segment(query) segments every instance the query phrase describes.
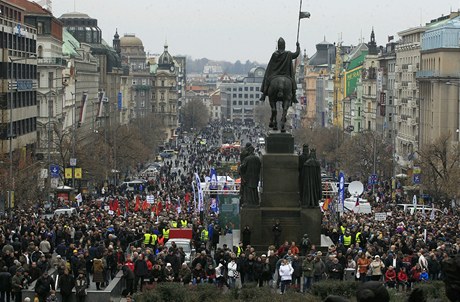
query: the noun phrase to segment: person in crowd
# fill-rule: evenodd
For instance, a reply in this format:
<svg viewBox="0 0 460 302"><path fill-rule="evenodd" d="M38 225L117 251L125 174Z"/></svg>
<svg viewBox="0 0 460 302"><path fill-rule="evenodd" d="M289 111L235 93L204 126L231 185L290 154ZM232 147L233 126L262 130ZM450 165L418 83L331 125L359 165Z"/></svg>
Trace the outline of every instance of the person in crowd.
<svg viewBox="0 0 460 302"><path fill-rule="evenodd" d="M102 259L98 258L94 258L93 261L93 265L92 269L93 275L93 282L95 282L97 290L101 290L102 289L101 287L104 283L105 282L104 277L104 265Z"/></svg>
<svg viewBox="0 0 460 302"><path fill-rule="evenodd" d="M175 280L175 273L172 267L171 263L168 262L165 267L163 273L164 280L167 282L174 282Z"/></svg>
<svg viewBox="0 0 460 302"><path fill-rule="evenodd" d="M367 274L371 260L367 257L365 253L361 252L361 254L357 261L357 265L358 267L356 276L361 282L365 282L366 280Z"/></svg>
<svg viewBox="0 0 460 302"><path fill-rule="evenodd" d="M144 278L146 278L148 274L148 268L147 264L144 260L143 258L143 254L139 254L138 257L134 263L134 272L135 276L134 283L134 292L135 292L139 289L141 292L143 287L144 282Z"/></svg>
<svg viewBox="0 0 460 302"><path fill-rule="evenodd" d="M85 277L84 271L79 271L78 274L77 278L75 281L75 293L77 301L78 302L84 302L86 298L87 293L86 289L87 291L88 284L86 280L86 275Z"/></svg>
<svg viewBox="0 0 460 302"><path fill-rule="evenodd" d="M406 272L406 268L403 266L397 274L397 288L398 290L407 291L410 287L409 278Z"/></svg>
<svg viewBox="0 0 460 302"><path fill-rule="evenodd" d="M55 290L51 290L49 296L47 297L46 302L57 302L59 301L56 295L56 294Z"/></svg>
<svg viewBox="0 0 460 302"><path fill-rule="evenodd" d="M60 293L62 298L62 302L70 302L71 300L72 291L75 285L75 280L73 276L69 273L69 269L65 268L63 273L58 279L58 288L60 289Z"/></svg>
<svg viewBox="0 0 460 302"><path fill-rule="evenodd" d="M335 280L341 280L341 276L343 276L343 268L341 264L339 263L339 259L335 257L332 260L332 262L329 267L328 272L329 278Z"/></svg>
<svg viewBox="0 0 460 302"><path fill-rule="evenodd" d="M23 272L24 272L23 268L19 268L16 272L11 281L11 290L14 296L14 301L17 302L21 302L22 297L23 283L24 278L23 276Z"/></svg>
<svg viewBox="0 0 460 302"><path fill-rule="evenodd" d="M310 290L312 284L314 267L314 258L312 254L308 254L305 258L302 263L303 284L303 291L304 293L309 290Z"/></svg>
<svg viewBox="0 0 460 302"><path fill-rule="evenodd" d="M385 274L385 283L388 288L395 288L397 280L397 275L395 270L394 267L390 265L386 271Z"/></svg>
<svg viewBox="0 0 460 302"><path fill-rule="evenodd" d="M190 269L186 262L182 263L181 269L179 271L178 277L178 281L184 284L184 285L192 283L191 282L192 278L192 274Z"/></svg>
<svg viewBox="0 0 460 302"><path fill-rule="evenodd" d="M8 268L5 266L1 268L0 273L0 302L10 302L11 291L12 279L12 275L8 272Z"/></svg>
<svg viewBox="0 0 460 302"><path fill-rule="evenodd" d="M370 264L371 276L371 280L374 281L380 281L382 278L383 274L384 264L381 260L379 255L375 255L374 258L374 259Z"/></svg>
<svg viewBox="0 0 460 302"><path fill-rule="evenodd" d="M281 286L280 290L281 294L284 294L291 283L292 277L294 270L291 265L288 261L287 259L283 259L281 265L279 269L279 274L281 282Z"/></svg>
<svg viewBox="0 0 460 302"><path fill-rule="evenodd" d="M133 295L134 293L134 273L127 265L123 265L122 268L122 273L123 273L122 277L125 281L126 283L126 287L125 291L126 295Z"/></svg>
<svg viewBox="0 0 460 302"><path fill-rule="evenodd" d="M37 294L39 298L39 302L45 302L51 291L51 290L55 291L55 286L53 278L49 275L47 271L46 271L44 272L43 272L42 276L38 278L35 284L35 291Z"/></svg>
<svg viewBox="0 0 460 302"><path fill-rule="evenodd" d="M321 257L322 257L322 252L320 251L318 251L314 259L314 268L313 272L314 282L318 282L322 280L326 271L326 266Z"/></svg>
<svg viewBox="0 0 460 302"><path fill-rule="evenodd" d="M230 261L228 264L227 268L228 284L230 289L235 288L237 278L238 279L239 279L239 275L238 268L236 261L236 255L233 253L232 252Z"/></svg>

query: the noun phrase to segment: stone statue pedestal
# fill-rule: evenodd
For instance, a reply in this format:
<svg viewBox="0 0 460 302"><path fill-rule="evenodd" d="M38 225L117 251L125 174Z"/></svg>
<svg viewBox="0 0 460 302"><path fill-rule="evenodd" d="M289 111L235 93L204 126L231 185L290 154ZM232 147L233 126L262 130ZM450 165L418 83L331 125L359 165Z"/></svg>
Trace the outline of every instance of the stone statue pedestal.
<svg viewBox="0 0 460 302"><path fill-rule="evenodd" d="M285 133L270 133L267 138L266 143L266 149L267 153L262 156L261 187L262 185L260 207L243 207L240 213L241 217L241 230L248 224L251 230L251 245L255 247L257 251L266 251L269 245L274 244L274 237L272 228L276 221L279 220L282 231L280 238L281 245L285 241L295 241L299 247L304 233L308 234L312 244L320 245L321 217L321 212L319 207L311 208L300 207L298 181L298 156L294 153L294 140L291 134Z"/></svg>

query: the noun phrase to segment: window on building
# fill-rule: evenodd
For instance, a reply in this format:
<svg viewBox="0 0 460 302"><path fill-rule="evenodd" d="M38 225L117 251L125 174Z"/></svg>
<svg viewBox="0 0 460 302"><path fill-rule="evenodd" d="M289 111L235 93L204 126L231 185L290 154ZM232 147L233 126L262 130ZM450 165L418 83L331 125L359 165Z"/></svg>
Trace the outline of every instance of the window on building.
<svg viewBox="0 0 460 302"><path fill-rule="evenodd" d="M238 97L241 98L242 98L242 94L238 94Z"/></svg>
<svg viewBox="0 0 460 302"><path fill-rule="evenodd" d="M165 99L163 91L160 96L160 100L164 101Z"/></svg>
<svg viewBox="0 0 460 302"><path fill-rule="evenodd" d="M237 105L237 101L233 101L233 105Z"/></svg>
<svg viewBox="0 0 460 302"><path fill-rule="evenodd" d="M244 98L248 98L248 94L244 94Z"/></svg>
<svg viewBox="0 0 460 302"><path fill-rule="evenodd" d="M234 94L232 95L234 99L235 98L237 97L237 94Z"/></svg>
<svg viewBox="0 0 460 302"><path fill-rule="evenodd" d="M53 88L54 87L53 84L54 74L53 72L49 72L48 77L48 86L49 88Z"/></svg>
<svg viewBox="0 0 460 302"><path fill-rule="evenodd" d="M248 91L248 87L244 87L244 91Z"/></svg>
<svg viewBox="0 0 460 302"><path fill-rule="evenodd" d="M242 91L242 87L240 87L239 86L238 91Z"/></svg>
<svg viewBox="0 0 460 302"><path fill-rule="evenodd" d="M238 105L242 105L242 101L238 101Z"/></svg>
<svg viewBox="0 0 460 302"><path fill-rule="evenodd" d="M254 106L254 101L250 101L249 104L250 106Z"/></svg>
<svg viewBox="0 0 460 302"><path fill-rule="evenodd" d="M250 89L250 91L254 91L254 87L251 86Z"/></svg>
<svg viewBox="0 0 460 302"><path fill-rule="evenodd" d="M248 105L248 101L244 101L244 105L247 106Z"/></svg>
<svg viewBox="0 0 460 302"><path fill-rule="evenodd" d="M43 27L43 22L37 22L37 34L43 34L43 30L44 26Z"/></svg>
<svg viewBox="0 0 460 302"><path fill-rule="evenodd" d="M40 88L41 88L41 85L40 81L41 77L40 76L40 72L37 72L37 87Z"/></svg>
<svg viewBox="0 0 460 302"><path fill-rule="evenodd" d="M165 81L163 80L161 80L161 87L164 87L165 85Z"/></svg>

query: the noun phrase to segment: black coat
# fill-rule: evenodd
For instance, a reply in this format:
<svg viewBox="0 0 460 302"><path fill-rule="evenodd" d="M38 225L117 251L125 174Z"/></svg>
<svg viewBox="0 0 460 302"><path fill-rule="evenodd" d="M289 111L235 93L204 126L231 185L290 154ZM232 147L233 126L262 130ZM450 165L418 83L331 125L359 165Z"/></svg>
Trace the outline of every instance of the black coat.
<svg viewBox="0 0 460 302"><path fill-rule="evenodd" d="M142 259L143 260L139 259L135 261L134 266L134 272L136 276L143 277L148 275L148 269L146 261Z"/></svg>
<svg viewBox="0 0 460 302"><path fill-rule="evenodd" d="M75 286L75 280L73 276L69 274L63 274L59 277L58 281L58 285L61 291L61 294L65 296L71 295L73 287Z"/></svg>
<svg viewBox="0 0 460 302"><path fill-rule="evenodd" d="M0 272L0 291L3 291L7 292L11 291L11 285L12 275L8 272Z"/></svg>

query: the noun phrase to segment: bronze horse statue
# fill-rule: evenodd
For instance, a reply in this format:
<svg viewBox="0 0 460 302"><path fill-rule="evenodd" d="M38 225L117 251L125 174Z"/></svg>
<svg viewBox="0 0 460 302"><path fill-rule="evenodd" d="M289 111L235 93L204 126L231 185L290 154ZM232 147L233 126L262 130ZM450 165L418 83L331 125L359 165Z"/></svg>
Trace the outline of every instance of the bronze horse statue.
<svg viewBox="0 0 460 302"><path fill-rule="evenodd" d="M269 127L274 130L278 130L277 115L277 102L282 102L282 113L280 121L280 132L286 132L285 126L287 119L287 114L288 110L291 105L293 97L292 85L292 81L290 77L282 75L279 75L272 78L268 89L268 93L269 101L272 113L270 118Z"/></svg>

